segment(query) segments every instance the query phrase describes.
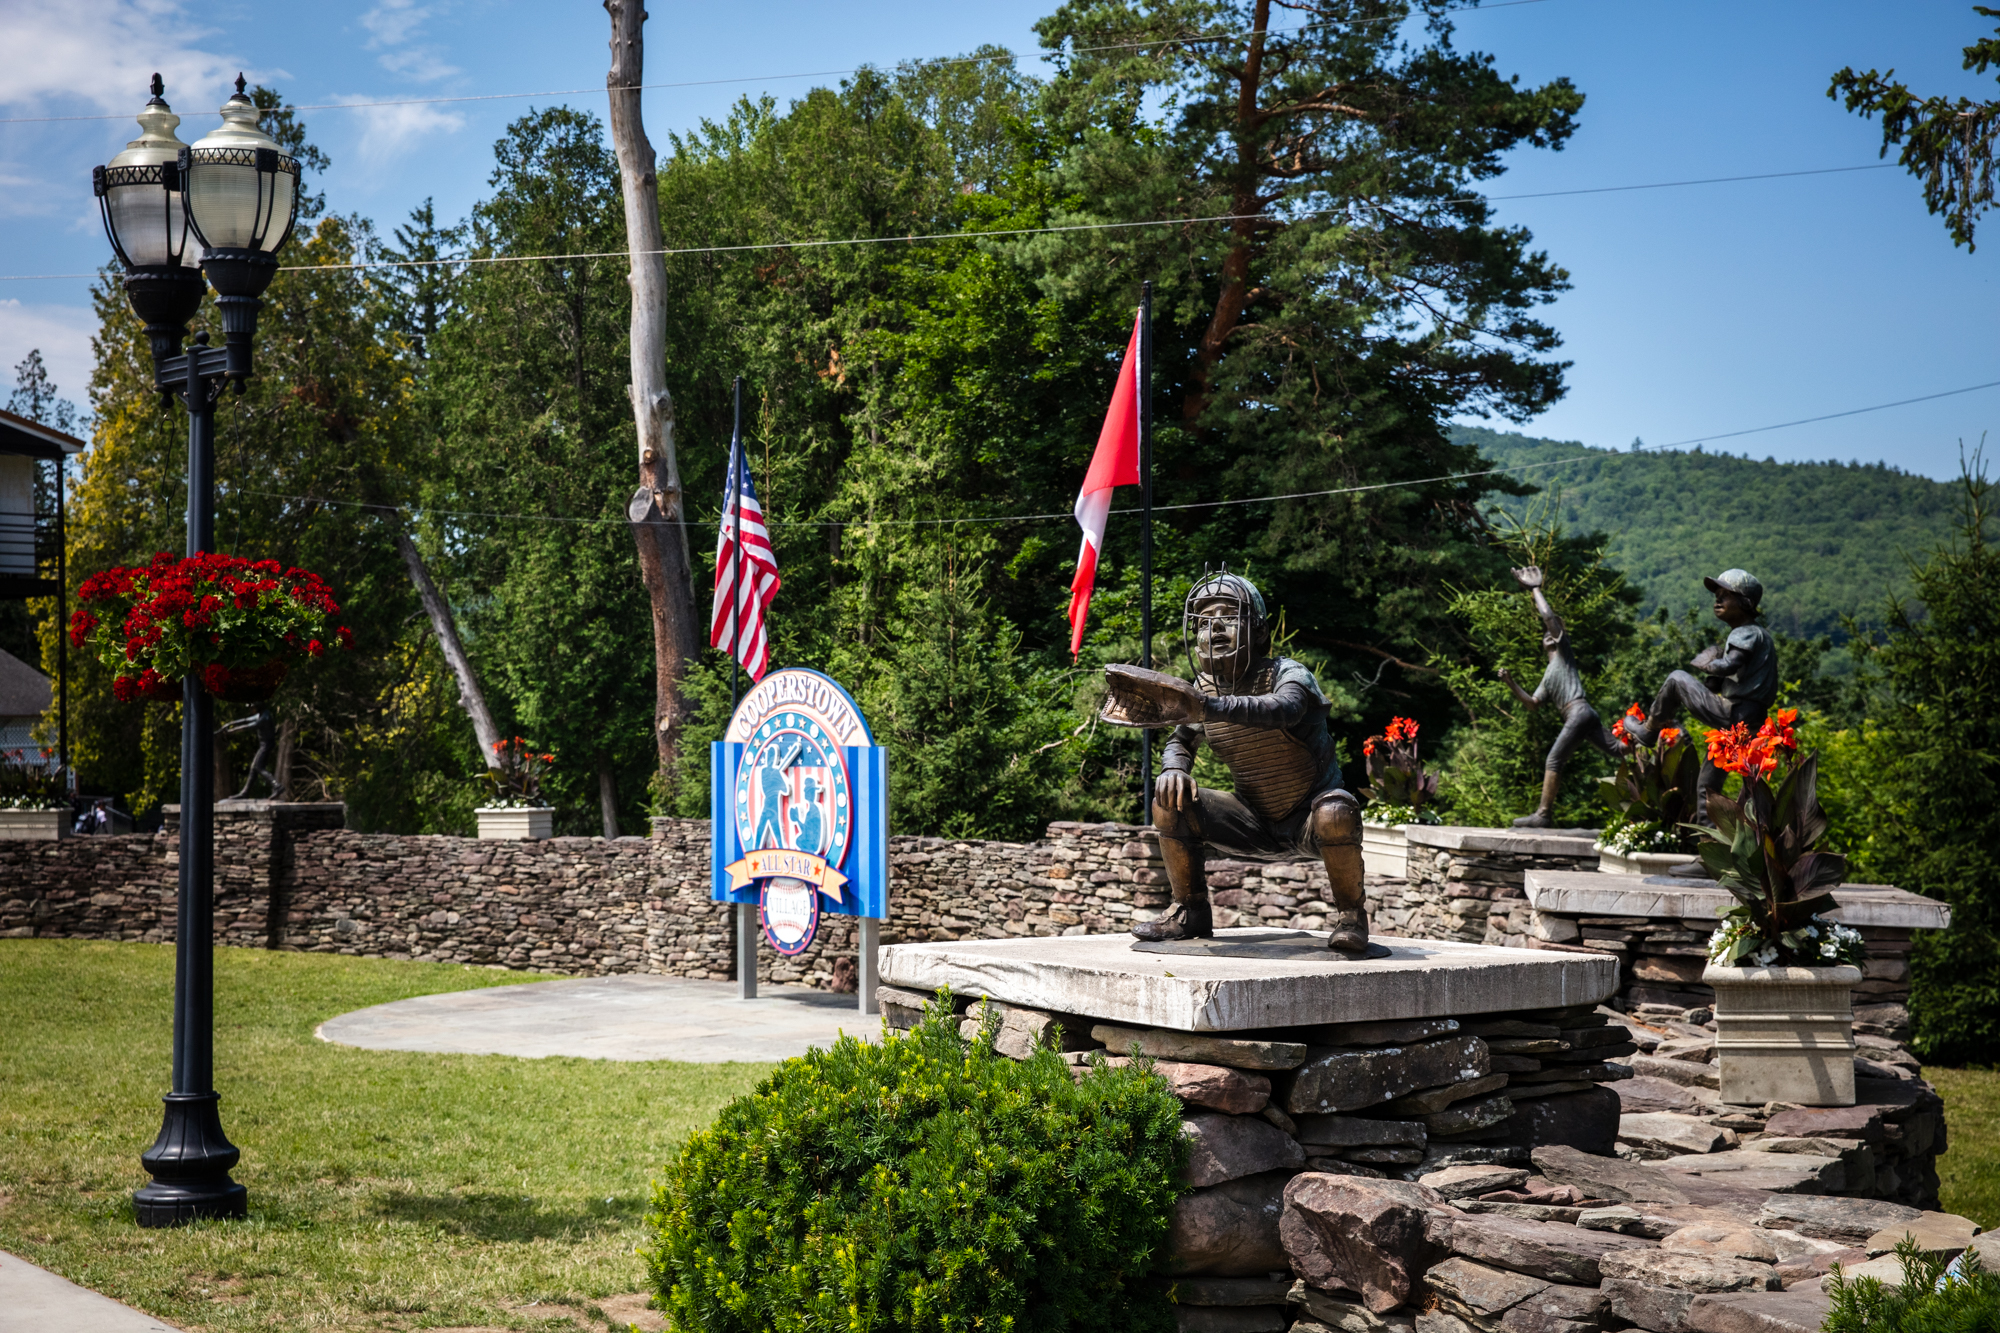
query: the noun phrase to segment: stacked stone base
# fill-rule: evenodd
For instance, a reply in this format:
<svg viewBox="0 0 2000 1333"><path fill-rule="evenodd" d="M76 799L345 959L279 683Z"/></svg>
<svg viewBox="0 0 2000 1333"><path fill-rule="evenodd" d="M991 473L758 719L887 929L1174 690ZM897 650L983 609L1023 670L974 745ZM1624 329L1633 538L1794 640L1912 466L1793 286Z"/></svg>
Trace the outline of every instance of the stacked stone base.
<svg viewBox="0 0 2000 1333"><path fill-rule="evenodd" d="M1145 1060L1183 1103L1191 1191L1176 1207L1170 1276L1184 1329L1440 1333L1582 1333L1633 1326L1660 1333L1816 1330L1827 1304L1816 1282L1834 1261L1857 1266L1894 1243L1876 1235L1894 1225L1974 1229L1936 1213L1934 1156L1945 1148L1940 1105L1924 1084L1864 1078L1857 1108L1725 1107L1701 1084L1713 1067L1689 1056L1714 1037L1681 1012L1635 1015L1596 1005L1225 1033L1173 1031L959 997L961 1034L1017 1059L1053 1045L1081 1076L1092 1064ZM888 987L879 996L891 1027L913 1026L930 997Z"/></svg>

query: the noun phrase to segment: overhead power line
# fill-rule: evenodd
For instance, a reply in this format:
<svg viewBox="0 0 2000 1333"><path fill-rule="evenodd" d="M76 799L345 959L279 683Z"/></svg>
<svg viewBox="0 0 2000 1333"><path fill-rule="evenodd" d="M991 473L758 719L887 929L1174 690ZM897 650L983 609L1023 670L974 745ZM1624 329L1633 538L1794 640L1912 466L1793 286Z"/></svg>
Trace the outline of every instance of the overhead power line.
<svg viewBox="0 0 2000 1333"><path fill-rule="evenodd" d="M1404 480L1273 495L1153 506L1154 513L1222 508L1410 488L1513 473L1580 461L1568 457ZM627 524L622 516L575 517L482 511L457 511L343 500L240 487L248 493L318 505L463 519L480 518L588 525ZM1616 458L1762 433L2000 387L2000 380L1986 383L1771 425L1714 434L1624 451L1601 451L1603 458ZM1049 512L925 519L880 519L856 521L765 519L769 527L910 527L971 525L1072 519L1071 510ZM699 526L712 527L720 523L720 516L702 519ZM1109 511L1127 515L1144 512L1133 506Z"/></svg>
<svg viewBox="0 0 2000 1333"><path fill-rule="evenodd" d="M630 258L635 254L674 256L999 238L1030 235L1198 225L1248 220L1283 222L1331 214L1339 210L1323 209L1286 213L1226 214L1121 222L1067 224L1028 228L959 231L910 235L822 239L676 248L636 252L625 250L537 255L470 256L427 260L369 261L341 264L280 266L279 272L348 271ZM1859 165L1500 195L1460 195L1436 201L1444 205L1473 202L1503 202L1579 196L1883 170L1895 167L1896 163L1878 162ZM0 282L93 279L98 272L0 276Z"/></svg>
<svg viewBox="0 0 2000 1333"><path fill-rule="evenodd" d="M294 111L351 110L418 105L436 105L601 94L613 91L663 90L854 75L869 66L851 68L634 85L610 85L522 92L422 97L293 105L280 109ZM980 64L1031 58L1045 63L1071 55L1205 43L1253 35L1250 30L1231 30L1177 38L1163 37L1139 41L1066 48L1022 57L1010 51L988 56L918 58L905 62L925 67ZM128 120L129 114L110 114L29 116L0 118L0 125ZM1386 22L1402 22L1406 16L1388 16L1342 23L1333 21L1265 31L1266 36L1282 36L1323 27L1363 27ZM1503 0L1478 7L1485 10L1497 10L1549 2L1545 0Z"/></svg>

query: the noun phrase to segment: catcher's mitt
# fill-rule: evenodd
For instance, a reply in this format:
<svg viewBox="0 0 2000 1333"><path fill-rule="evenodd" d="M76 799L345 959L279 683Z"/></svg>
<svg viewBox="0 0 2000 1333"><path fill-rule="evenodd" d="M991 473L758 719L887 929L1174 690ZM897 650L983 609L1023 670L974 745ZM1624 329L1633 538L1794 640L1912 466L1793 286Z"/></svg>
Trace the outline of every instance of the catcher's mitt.
<svg viewBox="0 0 2000 1333"><path fill-rule="evenodd" d="M1111 665L1104 669L1109 690L1100 713L1102 720L1116 725L1150 728L1200 721L1202 714L1201 695L1190 683L1176 676L1133 666Z"/></svg>

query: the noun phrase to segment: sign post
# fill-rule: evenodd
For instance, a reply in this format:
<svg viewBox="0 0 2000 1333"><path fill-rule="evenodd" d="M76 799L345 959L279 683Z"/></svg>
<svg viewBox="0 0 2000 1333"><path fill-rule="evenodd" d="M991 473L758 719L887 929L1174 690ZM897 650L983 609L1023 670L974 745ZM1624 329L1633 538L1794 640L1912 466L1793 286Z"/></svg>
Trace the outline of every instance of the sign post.
<svg viewBox="0 0 2000 1333"><path fill-rule="evenodd" d="M888 913L888 797L886 749L877 745L853 698L831 678L811 669L789 668L767 674L738 704L723 740L711 744L712 900L738 904L737 966L743 998L755 997L758 938L782 955L795 956L812 947L824 914L859 917L858 998L862 1013L875 1013L880 923Z"/></svg>

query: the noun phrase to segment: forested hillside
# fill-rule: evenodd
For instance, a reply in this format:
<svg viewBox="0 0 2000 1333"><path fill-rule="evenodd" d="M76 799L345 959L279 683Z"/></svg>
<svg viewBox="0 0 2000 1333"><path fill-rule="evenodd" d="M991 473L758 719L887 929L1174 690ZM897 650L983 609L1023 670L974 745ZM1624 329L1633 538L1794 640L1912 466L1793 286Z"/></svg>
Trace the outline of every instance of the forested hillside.
<svg viewBox="0 0 2000 1333"><path fill-rule="evenodd" d="M1962 490L1880 464L1776 463L1718 453L1617 451L1472 427L1456 427L1452 435L1544 492L1536 498L1567 531L1606 533L1605 557L1644 593L1644 612L1663 606L1673 615L1708 599L1700 580L1730 566L1748 569L1766 584L1766 622L1793 635L1840 634L1843 615L1878 624L1888 595L1910 592L1910 558L1922 559L1953 529Z"/></svg>

